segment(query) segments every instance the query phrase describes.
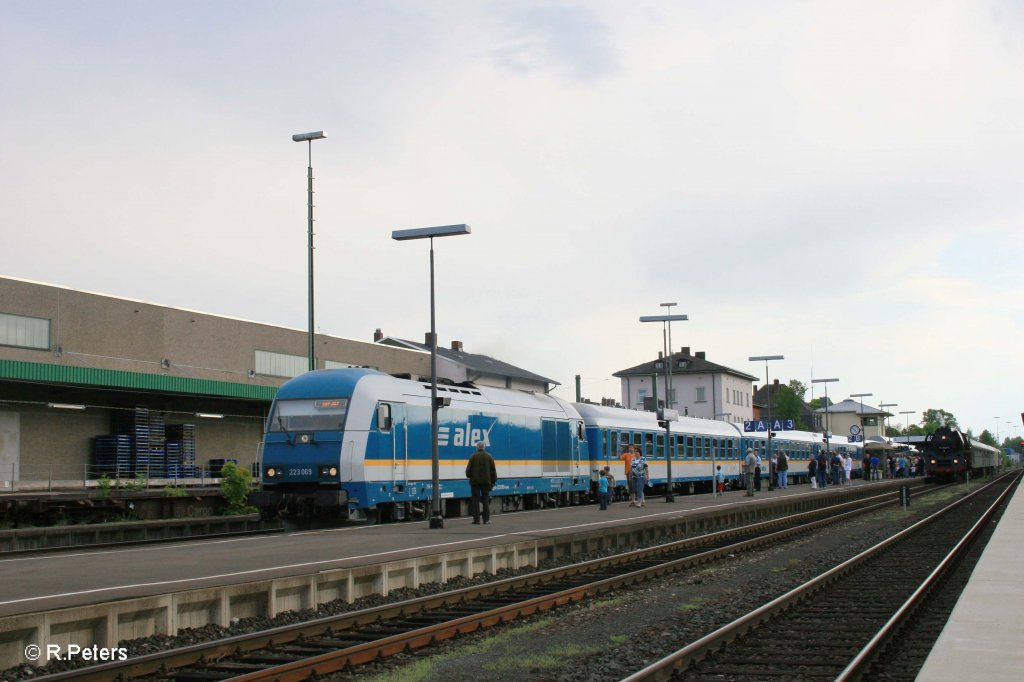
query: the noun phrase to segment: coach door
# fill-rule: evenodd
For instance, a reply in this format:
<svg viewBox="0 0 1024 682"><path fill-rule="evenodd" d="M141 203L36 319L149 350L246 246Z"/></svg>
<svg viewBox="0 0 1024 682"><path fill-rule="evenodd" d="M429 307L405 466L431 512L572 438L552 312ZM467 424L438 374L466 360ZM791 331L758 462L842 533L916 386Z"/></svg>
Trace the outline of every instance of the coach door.
<svg viewBox="0 0 1024 682"><path fill-rule="evenodd" d="M569 421L543 419L542 424L542 446L543 476L564 476L569 475L575 471L579 458L578 450L579 446L577 439L573 438L572 425Z"/></svg>
<svg viewBox="0 0 1024 682"><path fill-rule="evenodd" d="M390 475L393 491L398 491L403 489L407 479L408 459L408 435L407 430L406 407L405 403L381 402L378 406L378 430L380 438L379 456L383 463L390 459Z"/></svg>

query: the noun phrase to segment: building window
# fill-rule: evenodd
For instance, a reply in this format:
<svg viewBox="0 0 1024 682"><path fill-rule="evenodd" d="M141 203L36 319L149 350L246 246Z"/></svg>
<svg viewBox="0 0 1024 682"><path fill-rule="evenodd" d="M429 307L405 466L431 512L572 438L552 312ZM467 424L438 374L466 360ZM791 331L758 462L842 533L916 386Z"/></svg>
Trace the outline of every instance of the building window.
<svg viewBox="0 0 1024 682"><path fill-rule="evenodd" d="M637 395L637 404L642 407L644 403L648 393L647 389L639 389Z"/></svg>
<svg viewBox="0 0 1024 682"><path fill-rule="evenodd" d="M706 402L705 391L706 391L705 387L696 387L696 402Z"/></svg>
<svg viewBox="0 0 1024 682"><path fill-rule="evenodd" d="M265 375L291 378L308 371L308 357L265 351L255 350L255 369L258 374Z"/></svg>
<svg viewBox="0 0 1024 682"><path fill-rule="evenodd" d="M50 319L30 317L18 315L0 313L0 345L43 350L50 350Z"/></svg>

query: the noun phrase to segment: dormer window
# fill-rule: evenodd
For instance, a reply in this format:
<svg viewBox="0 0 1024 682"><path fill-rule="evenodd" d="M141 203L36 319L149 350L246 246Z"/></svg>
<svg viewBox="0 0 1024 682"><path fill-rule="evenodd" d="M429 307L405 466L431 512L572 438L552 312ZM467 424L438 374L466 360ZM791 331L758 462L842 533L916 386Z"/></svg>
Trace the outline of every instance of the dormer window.
<svg viewBox="0 0 1024 682"><path fill-rule="evenodd" d="M655 368L660 370L664 368L664 363L659 361L655 363Z"/></svg>

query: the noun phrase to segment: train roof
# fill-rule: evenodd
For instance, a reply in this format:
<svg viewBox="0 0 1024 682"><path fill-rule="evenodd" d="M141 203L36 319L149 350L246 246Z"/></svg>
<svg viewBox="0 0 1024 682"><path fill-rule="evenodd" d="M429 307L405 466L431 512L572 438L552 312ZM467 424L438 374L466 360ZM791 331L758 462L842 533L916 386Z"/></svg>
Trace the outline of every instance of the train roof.
<svg viewBox="0 0 1024 682"><path fill-rule="evenodd" d="M357 384L368 381L373 387L372 391L393 396L402 395L428 398L430 394L430 382L399 378L378 370L362 368L342 368L318 370L307 372L289 380L279 388L276 398L281 400L311 398L324 398L353 395ZM571 418L578 418L570 403L546 394L510 389L470 385L452 385L438 383L437 388L438 397L449 398L454 401L561 411Z"/></svg>
<svg viewBox="0 0 1024 682"><path fill-rule="evenodd" d="M589 426L639 430L664 430L658 424L657 416L653 412L595 405L587 403L573 403L572 405ZM725 436L742 436L740 428L727 422L680 416L678 420L670 423L670 431L677 433L695 433Z"/></svg>

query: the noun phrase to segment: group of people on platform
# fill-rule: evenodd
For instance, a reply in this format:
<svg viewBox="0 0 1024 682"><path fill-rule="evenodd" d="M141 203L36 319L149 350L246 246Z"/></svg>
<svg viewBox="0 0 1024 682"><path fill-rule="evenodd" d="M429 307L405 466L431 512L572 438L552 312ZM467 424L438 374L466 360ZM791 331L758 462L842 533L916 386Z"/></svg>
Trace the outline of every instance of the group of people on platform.
<svg viewBox="0 0 1024 682"><path fill-rule="evenodd" d="M480 442L466 467L466 476L470 481L472 492L473 524L490 523L489 494L497 480L495 462ZM851 455L824 451L807 461L808 473L812 489L823 489L829 485L836 486L851 485L853 461ZM646 457L637 445L628 445L623 448L621 459L624 465L624 474L631 507L646 507L645 490L650 486L649 467ZM923 474L924 460L919 456L910 457L906 452L888 456L886 463L890 478L904 478ZM749 448L741 467L747 496L752 496L761 489L762 458ZM616 481L609 465L598 471L597 492L600 510L607 510L615 491ZM783 452L772 455L777 487L781 489L788 489L789 460ZM870 480L881 480L883 463L877 455L865 454L862 463L863 475ZM714 473L714 484L717 493L725 493L726 477L719 464Z"/></svg>

